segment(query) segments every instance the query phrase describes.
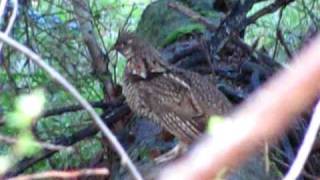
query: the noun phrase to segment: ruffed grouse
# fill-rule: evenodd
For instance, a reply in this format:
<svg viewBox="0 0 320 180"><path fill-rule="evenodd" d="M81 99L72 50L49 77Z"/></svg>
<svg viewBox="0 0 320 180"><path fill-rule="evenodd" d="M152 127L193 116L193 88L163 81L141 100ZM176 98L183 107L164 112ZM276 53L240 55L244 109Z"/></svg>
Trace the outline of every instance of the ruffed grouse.
<svg viewBox="0 0 320 180"><path fill-rule="evenodd" d="M224 115L230 110L231 104L223 94L206 78L196 73L170 66L165 62L157 50L145 41L133 34L128 32L122 32L119 36L114 48L127 58L127 64L125 70L123 89L123 93L130 108L137 114L148 118L158 123L181 141L180 145L187 145L192 143L204 131L208 118L212 115ZM181 148L183 146L176 146Z"/></svg>

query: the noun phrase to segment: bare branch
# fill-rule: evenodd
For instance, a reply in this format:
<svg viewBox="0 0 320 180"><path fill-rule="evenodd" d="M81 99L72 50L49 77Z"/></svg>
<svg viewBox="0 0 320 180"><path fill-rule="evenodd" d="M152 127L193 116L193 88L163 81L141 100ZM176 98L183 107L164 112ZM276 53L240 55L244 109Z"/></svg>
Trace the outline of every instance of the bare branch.
<svg viewBox="0 0 320 180"><path fill-rule="evenodd" d="M126 21L125 19L124 23L120 29L118 35L119 37L120 32L128 31L127 30L127 26L129 26L129 21L132 16L133 13L135 9L135 4L132 4L131 10L130 11L127 17L126 16Z"/></svg>
<svg viewBox="0 0 320 180"><path fill-rule="evenodd" d="M88 1L78 0L71 0L72 3L75 15L78 22L79 22L81 34L82 34L84 42L89 50L92 62L92 66L93 70L99 74L102 74L107 72L108 71L107 67L107 63L105 62L104 57L105 57L95 37L95 33L94 28L91 22L92 19L87 2Z"/></svg>
<svg viewBox="0 0 320 180"><path fill-rule="evenodd" d="M97 168L95 169L85 169L69 171L50 171L33 174L27 175L23 175L11 178L8 178L8 180L25 180L44 179L50 179L54 178L55 179L59 178L66 179L75 179L84 176L105 176L109 175L109 170L106 168Z"/></svg>
<svg viewBox="0 0 320 180"><path fill-rule="evenodd" d="M230 39L235 43L240 46L244 48L249 54L258 56L257 57L257 58L262 60L267 64L273 67L274 66L278 66L279 64L271 59L269 56L263 53L257 51L249 46L237 35L233 33L230 33L225 39L221 39L222 43L219 49L221 50L223 46L222 45ZM190 18L196 22L203 24L207 29L215 29L219 26L217 25L212 26L210 20L202 16L196 12L189 8L181 4L175 3L169 3L170 7L174 8L174 9ZM164 54L164 55L168 60L169 58L169 62L173 61L173 62L187 54L193 52L194 49L200 49L201 47L198 42L196 42L188 41L190 48L189 47L182 51L175 53L173 54L175 55L168 56L169 53ZM191 16L200 17L198 18L194 18ZM216 55L219 51L220 50L216 50ZM174 49L175 47L171 48ZM184 46L183 43L182 46Z"/></svg>
<svg viewBox="0 0 320 180"><path fill-rule="evenodd" d="M18 5L18 0L13 0L13 11L10 18L9 22L5 31L5 34L8 35L9 35L12 28L17 15ZM4 43L0 42L0 52L1 52L3 44ZM3 12L2 14L3 9L2 12L0 8L0 10L0 17L1 19ZM6 0L4 2L5 5L6 1ZM1 3L1 7L2 9L2 5Z"/></svg>
<svg viewBox="0 0 320 180"><path fill-rule="evenodd" d="M58 151L63 150L72 150L72 147L67 147L65 146L52 144L44 142L34 142L34 144L33 145L37 147L45 148L45 149ZM14 144L18 142L18 139L11 137L0 134L0 141L2 141L9 144Z"/></svg>
<svg viewBox="0 0 320 180"><path fill-rule="evenodd" d="M2 0L0 3L0 18L3 16L6 5L7 4L7 0Z"/></svg>
<svg viewBox="0 0 320 180"><path fill-rule="evenodd" d="M64 113L74 112L76 111L83 110L83 106L79 105L71 105L69 106L64 107L48 110L46 110L42 115L42 117L54 116L55 115L60 115ZM112 103L107 103L100 101L96 102L90 102L91 106L95 107L96 108L100 108L104 109L114 107L119 105L122 104L123 101L120 101Z"/></svg>
<svg viewBox="0 0 320 180"><path fill-rule="evenodd" d="M102 132L110 142L117 152L121 158L122 164L128 167L128 168L135 178L140 180L142 178L136 167L134 165L126 152L119 142L108 127L104 123L97 113L95 111L91 105L83 98L73 85L72 85L63 77L55 70L44 62L42 58L26 47L20 44L14 40L4 34L4 33L0 32L0 39L9 45L28 56L28 57L42 68L55 80L67 90L73 97L79 101L79 102L88 112Z"/></svg>
<svg viewBox="0 0 320 180"><path fill-rule="evenodd" d="M279 40L279 41L284 48L285 51L289 58L292 58L293 57L291 52L287 44L288 43L286 43L281 30L279 27L276 32L277 36L277 37Z"/></svg>
<svg viewBox="0 0 320 180"><path fill-rule="evenodd" d="M256 20L265 15L268 14L272 13L276 11L280 8L286 6L295 0L275 0L275 2L265 7L258 11L254 14L247 18L246 25L244 26L247 26L255 22L256 22Z"/></svg>

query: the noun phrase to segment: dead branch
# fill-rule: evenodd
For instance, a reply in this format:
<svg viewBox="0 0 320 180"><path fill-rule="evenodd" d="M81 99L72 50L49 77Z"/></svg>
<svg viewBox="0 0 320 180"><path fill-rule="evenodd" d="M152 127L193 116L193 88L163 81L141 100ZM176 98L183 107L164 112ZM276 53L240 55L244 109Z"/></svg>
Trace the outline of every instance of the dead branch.
<svg viewBox="0 0 320 180"><path fill-rule="evenodd" d="M282 166L288 168L290 167L290 165L286 163L281 160L274 157L270 157L273 159L271 160L278 163ZM303 175L305 177L313 180L314 178L314 180L319 179L319 178L315 176L310 174L303 170L301 173L301 175Z"/></svg>
<svg viewBox="0 0 320 180"><path fill-rule="evenodd" d="M66 179L72 179L79 178L85 176L105 176L109 175L109 170L106 168L96 168L94 169L85 169L69 171L48 171L34 174L26 175L21 175L16 177L10 178L7 179L10 180L25 180L44 179L49 179L53 178L55 179L59 178Z"/></svg>
<svg viewBox="0 0 320 180"><path fill-rule="evenodd" d="M43 148L45 149L58 151L63 150L72 150L72 147L67 147L62 145L58 145L44 142L35 142L33 145L37 147ZM10 144L14 144L18 142L18 139L11 137L0 134L0 141Z"/></svg>
<svg viewBox="0 0 320 180"><path fill-rule="evenodd" d="M315 83L320 81L320 55L318 51L320 47L320 35L311 46L303 50L299 55L294 58L294 62L291 66L272 78L269 82L265 84L242 104L236 110L229 118L232 121L226 121L216 127L212 134L203 139L188 156L182 158L182 159L166 168L159 179L173 180L174 179L211 179L216 176L224 169L237 167L260 147L260 149L265 141L272 142L284 132L294 121L294 117L300 113L318 97L320 88L319 84Z"/></svg>
<svg viewBox="0 0 320 180"><path fill-rule="evenodd" d="M4 0L0 2L0 16L1 18L4 13L5 8L7 3L7 0Z"/></svg>
<svg viewBox="0 0 320 180"><path fill-rule="evenodd" d="M278 38L280 43L284 48L285 51L289 58L292 58L293 56L286 42L285 41L285 40L282 33L281 29L279 29L281 28L277 29L276 34L277 34L277 38Z"/></svg>
<svg viewBox="0 0 320 180"><path fill-rule="evenodd" d="M12 28L14 23L17 16L18 4L18 0L13 0L13 11L9 20L9 22L6 29L5 30L5 34L8 35L10 34ZM1 3L0 14L0 18L2 17L4 9L6 5L7 1L5 0L2 2ZM4 43L0 42L0 52L1 52L3 44Z"/></svg>
<svg viewBox="0 0 320 180"><path fill-rule="evenodd" d="M182 42L177 42L174 44L172 44L165 48L161 50L161 54L170 64L174 64L178 62L180 60L190 55L195 52L200 50L201 47L198 41L196 40L190 40Z"/></svg>
<svg viewBox="0 0 320 180"><path fill-rule="evenodd" d="M48 110L46 110L42 115L42 117L47 117L51 116L60 115L66 113L78 111L83 110L83 107L80 105L72 105L64 107ZM102 101L92 102L90 102L91 106L95 108L100 108L104 109L116 107L124 103L123 102L122 100L119 101L111 103L106 103Z"/></svg>
<svg viewBox="0 0 320 180"><path fill-rule="evenodd" d="M259 52L252 48L248 45L237 35L229 32L228 35L226 35L220 39L221 42L219 48L221 50L223 46L226 42L230 40L237 44L237 45L242 47L247 52L251 55L258 57L256 58L264 61L264 62L272 67L278 67L279 65L278 63L274 61L267 55L265 53ZM169 7L170 7L185 15L189 17L196 22L203 24L207 29L217 29L219 25L214 25L214 27L210 24L214 24L212 23L207 23L211 21L210 20L189 8L179 3L169 3ZM177 58L183 57L184 54L191 53L196 49L199 49L200 47L199 43L196 41L195 43L191 42L191 45L183 51L183 50L178 51L176 56L174 52L173 55L169 56L165 54L165 57L174 57L173 60L177 61ZM193 18L193 16L200 17L198 18ZM216 55L219 51L220 50L216 50ZM238 23L240 27L242 23ZM209 42L212 40L208 39L207 41ZM218 42L214 42L215 44L219 44ZM234 28L238 28L235 25ZM181 46L183 47L183 43Z"/></svg>
<svg viewBox="0 0 320 180"><path fill-rule="evenodd" d="M247 20L245 26L247 26L251 24L256 22L258 18L265 16L267 14L273 13L274 12L278 10L279 8L284 7L291 3L292 2L294 2L294 0L275 0L274 3L271 4L263 8L247 18Z"/></svg>
<svg viewBox="0 0 320 180"><path fill-rule="evenodd" d="M55 80L67 90L74 98L78 100L81 105L88 111L90 115L93 119L96 124L100 129L105 137L109 140L112 145L121 158L123 165L127 167L134 177L136 179L142 179L142 178L136 167L134 165L126 152L115 136L109 128L105 125L103 121L95 111L93 107L83 98L73 85L72 85L63 77L55 70L50 66L45 63L42 58L26 47L20 44L3 33L1 31L0 35L0 39L4 42L13 47L17 50L28 56L29 58L42 68Z"/></svg>

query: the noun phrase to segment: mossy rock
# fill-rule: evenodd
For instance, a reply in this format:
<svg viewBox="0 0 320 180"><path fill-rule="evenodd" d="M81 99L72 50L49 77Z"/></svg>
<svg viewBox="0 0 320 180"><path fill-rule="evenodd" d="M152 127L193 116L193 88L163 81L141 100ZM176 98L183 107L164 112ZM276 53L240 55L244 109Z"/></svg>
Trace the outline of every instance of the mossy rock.
<svg viewBox="0 0 320 180"><path fill-rule="evenodd" d="M194 32L199 33L203 32L205 29L203 26L191 20L191 19L168 7L168 2L179 2L184 4L187 6L192 7L193 10L209 18L214 22L220 22L220 14L214 12L211 5L212 1L210 0L197 0L199 1L191 0L188 1L184 0L177 1L171 0L158 0L158 1L151 3L144 11L140 21L136 30L136 32L147 40L158 49L164 46L174 42L178 39L187 34L187 35Z"/></svg>
<svg viewBox="0 0 320 180"><path fill-rule="evenodd" d="M168 34L166 38L163 41L161 45L160 43L160 47L164 47L187 35L195 33L200 33L204 32L205 28L203 25L194 23L195 24L189 24L183 27L179 27L172 32Z"/></svg>

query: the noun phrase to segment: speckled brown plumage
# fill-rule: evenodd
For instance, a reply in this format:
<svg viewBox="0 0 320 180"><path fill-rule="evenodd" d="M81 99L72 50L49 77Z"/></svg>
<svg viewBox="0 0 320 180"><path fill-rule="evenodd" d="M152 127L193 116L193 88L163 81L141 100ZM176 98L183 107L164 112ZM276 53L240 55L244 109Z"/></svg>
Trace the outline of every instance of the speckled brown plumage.
<svg viewBox="0 0 320 180"><path fill-rule="evenodd" d="M210 82L199 74L174 67L168 65L163 61L161 56L158 51L149 44L131 33L123 32L119 37L115 45L115 49L124 55L128 61L126 67L123 88L123 93L130 108L139 115L144 116L158 123L183 142L189 144L193 142L203 131L210 115L224 115L230 110L231 105L225 96Z"/></svg>

